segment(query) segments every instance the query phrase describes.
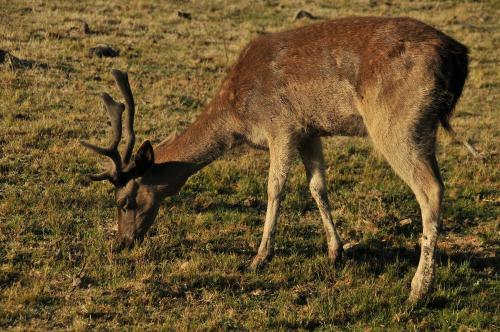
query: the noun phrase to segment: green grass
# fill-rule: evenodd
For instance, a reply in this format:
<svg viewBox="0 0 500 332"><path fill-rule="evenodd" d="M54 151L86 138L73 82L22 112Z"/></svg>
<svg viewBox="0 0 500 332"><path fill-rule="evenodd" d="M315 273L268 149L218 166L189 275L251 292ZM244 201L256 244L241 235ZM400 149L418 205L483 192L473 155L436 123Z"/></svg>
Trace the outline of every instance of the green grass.
<svg viewBox="0 0 500 332"><path fill-rule="evenodd" d="M33 68L15 69L0 63L0 329L36 330L57 329L120 329L124 327L175 330L292 330L499 330L499 306L499 157L500 7L497 1L274 1L181 1L76 1L0 1L0 47L19 58L35 61ZM148 138L157 143L174 130L182 130L192 121L216 91L227 67L246 43L260 33L282 30L311 23L307 20L292 21L299 8L327 18L351 15L413 16L435 26L471 47L470 76L453 120L456 131L473 142L485 157L484 162L472 158L464 148L441 134L438 156L446 187L435 292L417 307L405 303L419 256L417 244L421 226L418 207L409 189L373 151L366 139L330 138L325 140L330 201L344 241L361 243L337 268L328 264L326 246L318 212L308 192L302 167L297 164L291 177L277 234L276 257L261 273L245 270L257 248L262 232L268 159L266 153L249 150L232 152L192 177L178 196L166 200L153 228L143 244L131 250L116 252L112 185L105 183L91 183L86 176L99 168L96 157L79 146L78 139L106 140L105 116L96 95L104 89L118 95L109 72L113 67L129 71L137 103L136 130L139 142ZM121 56L111 59L87 58L88 48L107 42L121 51ZM177 9L192 13L192 21L177 17ZM88 21L92 34L83 34L81 20ZM401 225L399 221L411 217L410 224Z"/></svg>

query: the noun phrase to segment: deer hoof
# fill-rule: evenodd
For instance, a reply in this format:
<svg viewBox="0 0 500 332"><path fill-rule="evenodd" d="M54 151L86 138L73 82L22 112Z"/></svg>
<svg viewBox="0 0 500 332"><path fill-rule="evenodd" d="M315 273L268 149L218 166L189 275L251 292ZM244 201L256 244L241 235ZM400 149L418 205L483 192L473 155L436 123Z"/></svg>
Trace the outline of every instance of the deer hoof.
<svg viewBox="0 0 500 332"><path fill-rule="evenodd" d="M255 272L261 269L269 259L269 256L264 256L257 254L253 259L249 267L250 270Z"/></svg>
<svg viewBox="0 0 500 332"><path fill-rule="evenodd" d="M342 246L337 247L339 248L333 250L329 250L328 254L329 260L333 263L331 264L337 265L342 261L342 257L344 253Z"/></svg>
<svg viewBox="0 0 500 332"><path fill-rule="evenodd" d="M408 298L408 302L415 304L416 303L423 299L430 291L432 287L432 276L426 276L423 278L419 276L415 276L412 281L411 286L411 290L410 294Z"/></svg>
<svg viewBox="0 0 500 332"><path fill-rule="evenodd" d="M411 304L416 304L425 298L425 297L429 291L429 289L425 290L425 289L418 288L414 288L412 287L410 294L408 298L408 302Z"/></svg>
<svg viewBox="0 0 500 332"><path fill-rule="evenodd" d="M409 296L408 301L412 303L415 303L421 300L431 291L433 284L435 276L435 264L433 260L421 262L420 263L414 276L411 283L411 291Z"/></svg>

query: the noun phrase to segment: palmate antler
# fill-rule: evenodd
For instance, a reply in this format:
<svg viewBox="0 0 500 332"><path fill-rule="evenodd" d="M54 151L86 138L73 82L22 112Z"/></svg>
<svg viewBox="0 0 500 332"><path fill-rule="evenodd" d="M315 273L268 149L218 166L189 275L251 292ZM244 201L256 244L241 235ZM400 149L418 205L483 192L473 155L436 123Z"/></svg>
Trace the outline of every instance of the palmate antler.
<svg viewBox="0 0 500 332"><path fill-rule="evenodd" d="M108 114L112 129L112 138L110 146L106 148L95 145L85 141L81 141L81 144L92 151L108 157L112 160L113 164L111 168L101 173L89 176L93 181L110 180L113 184L118 185L122 174L127 170L130 163L135 142L135 135L133 125L134 121L135 105L129 82L127 73L114 69L112 73L116 83L120 90L126 102L126 122L125 127L126 147L123 155L120 155L118 148L122 135L122 114L125 109L124 103L116 102L108 93L102 93L101 97Z"/></svg>

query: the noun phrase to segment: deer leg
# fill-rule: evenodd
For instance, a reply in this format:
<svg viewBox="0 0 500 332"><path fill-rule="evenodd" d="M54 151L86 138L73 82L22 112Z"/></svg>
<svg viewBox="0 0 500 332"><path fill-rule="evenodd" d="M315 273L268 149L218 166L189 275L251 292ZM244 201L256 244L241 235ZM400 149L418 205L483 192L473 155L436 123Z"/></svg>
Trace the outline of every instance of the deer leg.
<svg viewBox="0 0 500 332"><path fill-rule="evenodd" d="M283 140L275 140L269 142L270 160L270 166L268 180L268 202L263 234L257 255L253 259L250 268L255 270L262 266L262 264L272 257L274 248L274 240L275 228L279 215L279 208L282 198L283 191L293 157L293 147L292 142L288 139Z"/></svg>
<svg viewBox="0 0 500 332"><path fill-rule="evenodd" d="M373 141L398 175L409 185L415 195L420 207L423 226L423 233L421 241L421 253L418 267L411 284L411 292L409 298L410 302L415 302L423 298L430 291L435 275L435 256L438 233L440 208L444 189L434 151L434 144L435 136L421 138L422 141L429 143L425 145L419 144L403 137L398 135L405 130L396 130L391 134L390 145L388 136L371 135Z"/></svg>
<svg viewBox="0 0 500 332"><path fill-rule="evenodd" d="M339 258L342 252L342 246L341 241L335 226L329 208L329 204L325 176L325 164L323 155L322 146L320 138L310 138L303 141L299 148L300 156L305 167L309 185L310 192L316 203L320 212L326 236L328 247L328 256L333 263Z"/></svg>
<svg viewBox="0 0 500 332"><path fill-rule="evenodd" d="M421 250L419 264L411 284L411 292L409 298L410 302L416 302L425 296L429 291L432 285L435 275L435 256L439 227L439 215L444 189L435 157L426 164L426 167L419 171L419 177L423 181L417 181L412 187L421 210L423 229L423 235L421 239Z"/></svg>

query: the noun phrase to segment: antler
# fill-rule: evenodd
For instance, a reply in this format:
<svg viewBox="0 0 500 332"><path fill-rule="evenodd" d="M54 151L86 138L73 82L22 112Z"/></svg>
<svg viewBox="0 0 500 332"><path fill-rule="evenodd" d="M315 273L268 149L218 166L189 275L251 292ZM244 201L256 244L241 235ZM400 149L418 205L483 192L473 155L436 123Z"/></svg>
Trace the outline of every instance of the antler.
<svg viewBox="0 0 500 332"><path fill-rule="evenodd" d="M95 181L105 180L109 180L116 185L119 181L119 176L129 163L131 158L135 141L135 135L133 126L135 107L134 101L129 82L127 73L114 69L112 73L116 83L125 99L127 112L125 129L126 143L125 153L121 156L118 150L118 146L121 140L122 134L122 114L125 109L125 105L115 101L108 93L102 93L101 96L104 106L107 110L112 129L112 138L110 146L105 148L81 140L81 144L87 148L97 153L108 157L112 160L114 167L96 175L91 175L90 178Z"/></svg>
<svg viewBox="0 0 500 332"><path fill-rule="evenodd" d="M126 124L125 128L126 140L126 149L122 161L124 165L129 163L132 155L133 149L135 142L135 135L133 127L134 123L135 105L128 78L128 74L124 72L114 69L112 72L116 83L125 99L127 107Z"/></svg>

